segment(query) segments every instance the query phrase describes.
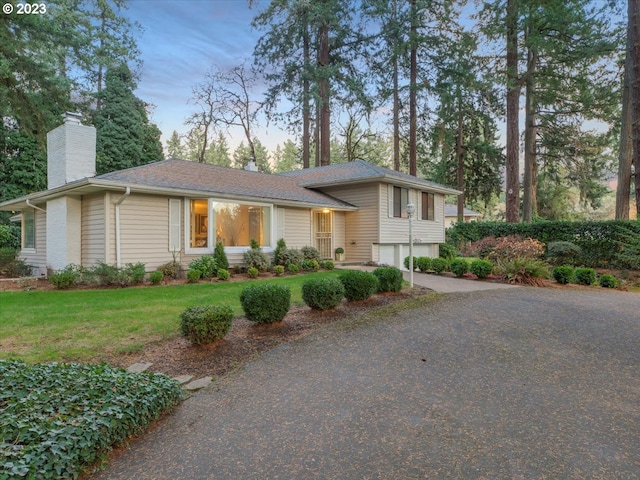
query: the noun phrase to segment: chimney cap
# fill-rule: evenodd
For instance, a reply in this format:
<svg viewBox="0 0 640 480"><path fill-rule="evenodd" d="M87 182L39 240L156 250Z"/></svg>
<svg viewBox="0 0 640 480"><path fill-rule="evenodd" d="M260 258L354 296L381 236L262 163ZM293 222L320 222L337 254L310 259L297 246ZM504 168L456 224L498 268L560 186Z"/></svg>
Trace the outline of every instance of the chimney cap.
<svg viewBox="0 0 640 480"><path fill-rule="evenodd" d="M255 161L254 157L249 157L248 163L247 164L244 169L248 171L258 171L258 168L255 162Z"/></svg>
<svg viewBox="0 0 640 480"><path fill-rule="evenodd" d="M82 115L81 113L75 112L66 112L62 115L63 117L63 123L66 124L74 124L81 125Z"/></svg>

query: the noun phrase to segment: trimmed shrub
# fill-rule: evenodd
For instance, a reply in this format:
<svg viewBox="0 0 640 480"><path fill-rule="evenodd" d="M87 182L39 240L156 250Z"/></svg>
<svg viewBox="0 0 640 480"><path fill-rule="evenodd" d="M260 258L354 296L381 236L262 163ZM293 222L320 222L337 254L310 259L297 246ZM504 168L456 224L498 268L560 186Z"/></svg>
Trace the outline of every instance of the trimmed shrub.
<svg viewBox="0 0 640 480"><path fill-rule="evenodd" d="M182 336L188 339L194 344L198 345L205 344L224 338L231 328L233 316L233 312L231 306L211 305L198 305L187 308L181 315L181 332Z"/></svg>
<svg viewBox="0 0 640 480"><path fill-rule="evenodd" d="M149 281L154 285L158 285L159 284L163 281L164 277L163 273L161 271L157 270L153 272L152 271L149 277Z"/></svg>
<svg viewBox="0 0 640 480"><path fill-rule="evenodd" d="M187 282L190 283L197 283L201 278L202 274L200 270L196 269L189 269L187 272Z"/></svg>
<svg viewBox="0 0 640 480"><path fill-rule="evenodd" d="M229 264L228 259L225 252L224 246L222 242L217 242L214 250L213 257L215 261L216 266L218 269L222 269L229 270Z"/></svg>
<svg viewBox="0 0 640 480"><path fill-rule="evenodd" d="M248 277L254 279L258 277L260 272L259 271L258 269L254 267L250 267L247 271L247 275L250 276Z"/></svg>
<svg viewBox="0 0 640 480"><path fill-rule="evenodd" d="M291 264L295 264L299 266L303 261L305 259L303 253L298 249L287 249L280 253L281 260L281 264L287 266Z"/></svg>
<svg viewBox="0 0 640 480"><path fill-rule="evenodd" d="M203 255L203 256L190 262L189 267L190 270L199 270L203 279L212 278L216 276L218 267L216 261L213 256L209 255Z"/></svg>
<svg viewBox="0 0 640 480"><path fill-rule="evenodd" d="M269 269L270 263L268 256L260 249L251 248L250 250L246 251L243 255L244 262L248 268L253 268L259 271L266 271Z"/></svg>
<svg viewBox="0 0 640 480"><path fill-rule="evenodd" d="M408 257L405 257L403 262L405 269L409 270L410 268L410 256L406 256ZM418 267L417 265L418 257L413 256L413 264L414 272Z"/></svg>
<svg viewBox="0 0 640 480"><path fill-rule="evenodd" d="M448 243L442 243L444 244L439 244L439 257L445 259L450 260L457 256L457 254L456 250L454 246Z"/></svg>
<svg viewBox="0 0 640 480"><path fill-rule="evenodd" d="M609 274L604 274L600 276L599 280L599 284L601 287L608 288L615 288L619 285L617 280L613 275Z"/></svg>
<svg viewBox="0 0 640 480"><path fill-rule="evenodd" d="M331 260L322 260L320 264L321 268L323 268L327 270L333 270L335 267L335 263Z"/></svg>
<svg viewBox="0 0 640 480"><path fill-rule="evenodd" d="M314 272L319 270L319 261L310 259L306 259L302 262L301 266L303 270L308 271L314 271Z"/></svg>
<svg viewBox="0 0 640 480"><path fill-rule="evenodd" d="M348 301L359 301L367 299L377 292L379 285L379 281L376 276L369 272L354 270L348 270L340 274L339 278L344 288L345 296Z"/></svg>
<svg viewBox="0 0 640 480"><path fill-rule="evenodd" d="M314 260L319 262L321 260L321 256L319 251L314 247L310 246L305 246L300 249L300 250L304 258L305 259L310 260Z"/></svg>
<svg viewBox="0 0 640 480"><path fill-rule="evenodd" d="M230 277L230 273L227 269L219 268L217 272L217 278L222 281L227 281Z"/></svg>
<svg viewBox="0 0 640 480"><path fill-rule="evenodd" d="M575 264L577 259L579 258L582 252L582 249L574 243L566 241L557 241L555 242L550 242L547 246L547 251L546 256L548 261L554 265L568 265Z"/></svg>
<svg viewBox="0 0 640 480"><path fill-rule="evenodd" d="M571 266L565 265L563 266L557 266L553 268L552 272L552 276L557 283L564 284L568 284L572 282L574 278L575 274L575 269Z"/></svg>
<svg viewBox="0 0 640 480"><path fill-rule="evenodd" d="M179 277L181 271L181 267L179 263L175 261L168 262L158 267L158 271L162 272L164 277L175 279Z"/></svg>
<svg viewBox="0 0 640 480"><path fill-rule="evenodd" d="M401 270L395 267L379 267L372 272L378 279L379 283L378 292L398 292L402 289L403 281L403 275Z"/></svg>
<svg viewBox="0 0 640 480"><path fill-rule="evenodd" d="M287 249L285 240L281 238L281 239L277 240L276 249L275 247L273 261L274 265L286 265L283 254Z"/></svg>
<svg viewBox="0 0 640 480"><path fill-rule="evenodd" d="M287 263L287 270L291 273L295 274L299 272L300 270L300 268L298 264L293 263L289 263L288 265Z"/></svg>
<svg viewBox="0 0 640 480"><path fill-rule="evenodd" d="M576 268L575 273L575 282L582 285L592 285L596 283L597 276L596 271L592 268Z"/></svg>
<svg viewBox="0 0 640 480"><path fill-rule="evenodd" d="M450 263L450 268L451 272L455 274L457 277L461 277L466 274L469 270L469 264L466 259L460 258L453 258Z"/></svg>
<svg viewBox="0 0 640 480"><path fill-rule="evenodd" d="M282 265L277 265L273 267L273 271L276 276L281 276L283 275L285 271L285 267Z"/></svg>
<svg viewBox="0 0 640 480"><path fill-rule="evenodd" d="M480 279L487 278L491 273L493 268L493 264L491 261L487 260L480 259L476 259L471 262L470 267L470 271Z"/></svg>
<svg viewBox="0 0 640 480"><path fill-rule="evenodd" d="M424 273L431 269L431 258L427 257L418 257L416 261L413 263L417 263L417 267L420 271Z"/></svg>
<svg viewBox="0 0 640 480"><path fill-rule="evenodd" d="M61 270L49 275L48 278L49 282L53 284L57 289L66 289L77 284L81 278L79 270L77 266L73 265L69 265L62 270Z"/></svg>
<svg viewBox="0 0 640 480"><path fill-rule="evenodd" d="M241 293L240 300L246 318L250 321L258 323L271 323L281 321L286 315L290 308L291 294L289 287L275 283L265 282L266 283L259 282L258 284L245 287Z"/></svg>
<svg viewBox="0 0 640 480"><path fill-rule="evenodd" d="M510 283L522 284L534 286L540 286L544 285L543 279L549 278L549 267L545 262L525 257L515 257L515 258L499 260L494 269L498 275L500 275Z"/></svg>
<svg viewBox="0 0 640 480"><path fill-rule="evenodd" d="M447 270L448 266L448 263L446 259L442 258L434 258L431 262L431 268L435 273L439 274Z"/></svg>
<svg viewBox="0 0 640 480"><path fill-rule="evenodd" d="M345 294L344 286L340 280L336 278L313 278L306 281L302 284L302 296L304 303L313 309L327 310L335 308L340 304Z"/></svg>

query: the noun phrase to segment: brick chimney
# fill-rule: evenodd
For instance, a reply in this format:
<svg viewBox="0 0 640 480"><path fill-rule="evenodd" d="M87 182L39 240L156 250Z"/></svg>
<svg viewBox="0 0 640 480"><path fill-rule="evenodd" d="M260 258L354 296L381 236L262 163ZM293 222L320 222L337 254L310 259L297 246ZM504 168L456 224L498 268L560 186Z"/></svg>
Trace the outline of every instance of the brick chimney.
<svg viewBox="0 0 640 480"><path fill-rule="evenodd" d="M73 181L88 177L96 176L96 129L92 126L81 125L81 114L77 113L67 112L63 115L64 123L47 134L48 189L52 189Z"/></svg>

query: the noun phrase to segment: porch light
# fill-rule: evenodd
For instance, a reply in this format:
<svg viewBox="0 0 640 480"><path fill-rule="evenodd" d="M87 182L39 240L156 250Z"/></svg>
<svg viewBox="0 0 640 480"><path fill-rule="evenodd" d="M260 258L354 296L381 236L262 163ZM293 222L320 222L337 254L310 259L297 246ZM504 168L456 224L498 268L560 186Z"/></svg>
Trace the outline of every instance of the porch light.
<svg viewBox="0 0 640 480"><path fill-rule="evenodd" d="M409 220L409 259L410 281L410 288L413 288L414 284L413 277L414 268L413 261L413 217L415 213L415 205L412 203L408 203L406 207L407 212Z"/></svg>
<svg viewBox="0 0 640 480"><path fill-rule="evenodd" d="M325 214L330 213L330 209L326 208L325 208L321 211Z"/></svg>

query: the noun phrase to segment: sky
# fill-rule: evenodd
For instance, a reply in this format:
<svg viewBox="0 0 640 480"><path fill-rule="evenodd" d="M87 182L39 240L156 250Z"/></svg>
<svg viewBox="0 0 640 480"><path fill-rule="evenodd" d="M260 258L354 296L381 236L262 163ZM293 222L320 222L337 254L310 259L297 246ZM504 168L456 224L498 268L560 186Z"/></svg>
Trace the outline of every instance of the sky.
<svg viewBox="0 0 640 480"><path fill-rule="evenodd" d="M136 95L144 101L153 105L151 120L161 129L163 146L174 130L184 135L189 129L184 124L187 117L196 110L194 105L189 103L193 86L202 81L207 71L216 66L224 69L238 65L252 56L254 46L261 33L251 28L250 23L261 7L266 6L268 0L258 0L253 8L249 9L247 0L130 0L126 15L130 20L140 23L143 31L136 36L143 64ZM257 134L261 142L270 150L288 138L287 133L272 125L267 128L266 122L262 122ZM229 141L231 151L243 140L241 132L231 130Z"/></svg>

